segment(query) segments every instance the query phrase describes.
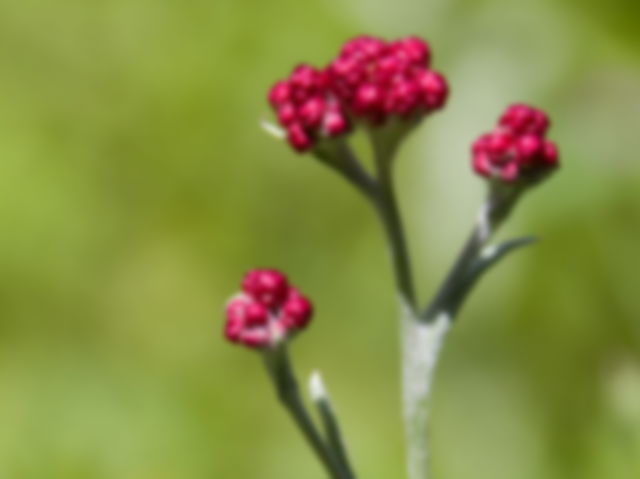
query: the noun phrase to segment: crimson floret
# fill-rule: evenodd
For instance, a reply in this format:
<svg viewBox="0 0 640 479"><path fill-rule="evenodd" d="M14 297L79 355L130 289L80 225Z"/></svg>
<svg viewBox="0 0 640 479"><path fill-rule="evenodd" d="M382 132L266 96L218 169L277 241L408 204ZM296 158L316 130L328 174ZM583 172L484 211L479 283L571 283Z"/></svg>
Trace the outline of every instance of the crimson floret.
<svg viewBox="0 0 640 479"><path fill-rule="evenodd" d="M248 347L258 349L274 347L307 326L313 315L313 306L309 299L299 292L294 286L290 285L285 275L274 269L256 269L248 272L242 282L242 292L232 298L228 303L226 309L226 320L224 330L225 337L232 342L242 344Z"/></svg>
<svg viewBox="0 0 640 479"><path fill-rule="evenodd" d="M369 126L381 126L393 117L403 119L419 119L426 114L443 107L448 95L448 86L444 76L430 69L431 54L429 46L425 41L417 37L409 37L390 42L371 36L360 36L346 42L335 59L321 70L306 64L297 65L288 78L275 83L268 94L268 98L280 124L286 131L288 142L297 152L305 152L315 147L319 141L332 139L350 132L355 123L361 122Z"/></svg>
<svg viewBox="0 0 640 479"><path fill-rule="evenodd" d="M477 174L482 176L508 183L514 183L518 181L533 182L540 180L559 166L557 146L545 138L549 123L548 117L543 111L524 104L514 104L507 108L498 121L497 125L492 132L480 136L472 145L472 165Z"/></svg>

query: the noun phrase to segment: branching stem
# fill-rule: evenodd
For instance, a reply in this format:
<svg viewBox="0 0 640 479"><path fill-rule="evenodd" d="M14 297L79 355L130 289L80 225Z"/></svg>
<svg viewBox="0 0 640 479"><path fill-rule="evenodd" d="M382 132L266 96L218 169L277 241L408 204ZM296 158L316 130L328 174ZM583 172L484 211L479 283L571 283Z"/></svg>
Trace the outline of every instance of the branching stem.
<svg viewBox="0 0 640 479"><path fill-rule="evenodd" d="M338 144L332 151L319 152L318 157L338 172L370 201L382 224L390 253L401 311L403 379L402 383L405 432L407 447L407 469L409 479L429 479L428 442L428 417L430 396L434 373L445 338L463 301L481 275L507 253L533 240L527 238L510 241L483 253L483 249L493 234L506 218L517 201L522 190L506 185L490 184L488 196L479 213L471 234L442 284L425 309L419 311L411 266L410 256L399 206L393 183L393 159L400 135L391 129L386 136L372 134L371 138L375 159L375 178L366 171L346 143ZM329 470L347 475L336 478L349 477L350 471L331 450L325 451L314 438L318 433L308 433L310 441ZM327 415L323 418L330 433L338 431L336 419ZM306 420L302 417L297 420L306 425Z"/></svg>
<svg viewBox="0 0 640 479"><path fill-rule="evenodd" d="M490 187L490 192L469 238L442 285L424 312L419 314L405 233L393 185L392 167L395 148L387 143L377 142L373 136L377 178L374 194L370 197L383 225L391 255L397 290L399 295L402 325L403 377L402 381L405 434L407 445L407 469L409 479L429 479L428 434L429 404L434 373L444 341L457 311L476 280L492 262L488 261L478 265L482 250L494 232L508 215L520 195L517 189ZM529 241L525 240L507 245L496 254L496 260L512 249Z"/></svg>
<svg viewBox="0 0 640 479"><path fill-rule="evenodd" d="M283 345L274 350L265 351L264 356L265 364L276 390L279 400L291 416L329 475L333 479L355 479L349 469L344 467L334 451L327 444L319 433L308 412L300 395L298 385L288 357L286 346Z"/></svg>
<svg viewBox="0 0 640 479"><path fill-rule="evenodd" d="M461 285L465 284L467 276L489 240L503 222L507 218L518 199L520 191L511 189L505 189L490 186L488 195L478 214L475 224L470 235L442 284L425 310L420 316L420 320L426 322L432 322L443 312L450 316L452 321L455 314L461 305L458 300L464 299L456 295Z"/></svg>

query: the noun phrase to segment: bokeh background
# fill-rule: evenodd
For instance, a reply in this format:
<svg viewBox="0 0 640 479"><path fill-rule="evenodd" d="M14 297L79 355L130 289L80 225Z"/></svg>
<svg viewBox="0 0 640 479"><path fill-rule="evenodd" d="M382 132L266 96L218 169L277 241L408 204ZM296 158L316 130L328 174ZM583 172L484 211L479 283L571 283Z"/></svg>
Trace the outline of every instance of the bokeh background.
<svg viewBox="0 0 640 479"><path fill-rule="evenodd" d="M640 56L639 3L622 0L398 0L392 1L107 0L1 0L0 5L0 477L8 479L239 479L322 478L324 474L275 400L257 357L221 340L222 306L249 266L280 266L316 301L318 314L312 327L292 348L301 377L319 367L331 387L361 478L403 478L403 448L399 407L396 309L384 243L374 217L354 191L311 158L297 155L259 130L258 120L269 113L264 92L299 60L324 65L347 38L363 32L390 37L418 34L431 41L436 68L446 73L453 90L447 109L431 118L407 142L398 160L398 181L424 299L440 279L468 229L483 194L483 184L469 172L468 144L512 101L528 101L549 110L554 123L550 136L561 146L563 169L523 201L501 237L535 233L543 242L511 258L486 278L470 299L444 351L436 382L433 410L433 463L437 479L628 479L640 477L640 166Z"/></svg>

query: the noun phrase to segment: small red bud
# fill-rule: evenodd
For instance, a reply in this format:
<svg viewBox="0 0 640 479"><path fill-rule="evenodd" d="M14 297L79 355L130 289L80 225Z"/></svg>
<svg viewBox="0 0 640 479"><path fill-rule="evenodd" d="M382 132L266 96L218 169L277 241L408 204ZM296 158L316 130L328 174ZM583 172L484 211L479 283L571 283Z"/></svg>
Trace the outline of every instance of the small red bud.
<svg viewBox="0 0 640 479"><path fill-rule="evenodd" d="M288 102L283 104L278 108L277 113L279 122L284 126L289 126L297 120L297 115L296 108L293 104Z"/></svg>
<svg viewBox="0 0 640 479"><path fill-rule="evenodd" d="M545 134L549 124L548 116L542 111L524 104L515 104L508 107L500 117L497 125L493 132L481 136L472 144L472 164L474 171L480 175L491 178L497 178L507 183L512 183L520 181L530 184L536 183L558 164L558 153L555 144L545 139Z"/></svg>
<svg viewBox="0 0 640 479"><path fill-rule="evenodd" d="M348 131L349 127L349 123L344 114L337 110L332 111L328 111L325 115L323 119L323 131L325 134L325 136L332 137L336 136Z"/></svg>
<svg viewBox="0 0 640 479"><path fill-rule="evenodd" d="M479 174L483 176L491 176L491 166L489 157L486 153L480 152L473 156L473 162L472 164L475 171Z"/></svg>
<svg viewBox="0 0 640 479"><path fill-rule="evenodd" d="M255 326L267 324L268 320L269 313L267 309L263 304L256 302L252 302L247 305L246 312L246 317L245 321L248 326Z"/></svg>
<svg viewBox="0 0 640 479"><path fill-rule="evenodd" d="M303 152L309 150L313 146L313 142L311 138L300 124L294 122L287 130L287 138L290 144L295 150L299 152Z"/></svg>
<svg viewBox="0 0 640 479"><path fill-rule="evenodd" d="M547 115L543 111L536 109L533 110L532 118L529 129L532 133L537 134L541 136L545 135L550 123Z"/></svg>
<svg viewBox="0 0 640 479"><path fill-rule="evenodd" d="M385 106L385 111L388 113L394 113L400 115L407 115L413 111L418 104L419 100L419 91L416 84L408 80L398 81L390 90L386 99Z"/></svg>
<svg viewBox="0 0 640 479"><path fill-rule="evenodd" d="M517 139L516 148L520 162L523 164L528 164L535 160L541 151L543 143L539 136L532 134L527 134Z"/></svg>
<svg viewBox="0 0 640 479"><path fill-rule="evenodd" d="M411 62L417 66L428 67L430 60L430 50L428 45L422 39L412 36L398 41L404 51Z"/></svg>
<svg viewBox="0 0 640 479"><path fill-rule="evenodd" d="M353 109L356 113L365 114L374 113L378 111L381 105L382 96L380 90L376 85L368 83L369 84L364 84L358 87L353 103Z"/></svg>
<svg viewBox="0 0 640 479"><path fill-rule="evenodd" d="M276 108L282 104L290 100L291 96L291 87L287 81L280 81L274 84L269 93L268 98L272 106Z"/></svg>
<svg viewBox="0 0 640 479"><path fill-rule="evenodd" d="M480 153L486 153L488 150L488 144L492 135L488 134L482 135L472 143L472 155L476 155Z"/></svg>
<svg viewBox="0 0 640 479"><path fill-rule="evenodd" d="M303 125L308 128L314 128L320 125L325 109L325 104L321 97L312 97L302 105L299 111L299 116Z"/></svg>
<svg viewBox="0 0 640 479"><path fill-rule="evenodd" d="M499 120L499 125L509 130L518 135L526 133L532 133L540 136L544 136L549 124L548 116L542 111L524 104L515 104L508 107Z"/></svg>
<svg viewBox="0 0 640 479"><path fill-rule="evenodd" d="M304 328L309 321L313 313L313 309L309 300L296 291L290 297L284 305L282 311L282 318L285 324L289 328Z"/></svg>
<svg viewBox="0 0 640 479"><path fill-rule="evenodd" d="M288 286L286 278L283 274L278 271L271 269L257 269L248 272L242 282L242 288L244 292L252 297L257 301L270 308L279 306L286 297L288 290Z"/></svg>
<svg viewBox="0 0 640 479"><path fill-rule="evenodd" d="M224 332L225 336L232 342L240 342L241 334L245 326L247 303L247 299L241 296L233 299L227 304L226 311L227 323L226 321Z"/></svg>
<svg viewBox="0 0 640 479"><path fill-rule="evenodd" d="M490 136L487 145L487 149L489 154L499 162L505 161L501 158L507 153L513 142L513 137L510 133L504 132L497 132Z"/></svg>
<svg viewBox="0 0 640 479"><path fill-rule="evenodd" d="M311 90L319 84L319 72L314 68L305 64L301 64L294 68L289 80L292 87L295 88L307 91Z"/></svg>
<svg viewBox="0 0 640 479"><path fill-rule="evenodd" d="M449 92L447 83L444 77L440 74L434 71L427 70L420 72L417 76L418 84L423 96L425 106L430 110L442 108L446 102Z"/></svg>
<svg viewBox="0 0 640 479"><path fill-rule="evenodd" d="M269 269L257 269L247 273L242 282L243 292L230 300L225 310L226 320L224 330L225 337L231 342L243 344L248 347L258 349L273 347L307 325L312 317L313 309L312 303L294 287L289 285L286 277L277 270Z"/></svg>

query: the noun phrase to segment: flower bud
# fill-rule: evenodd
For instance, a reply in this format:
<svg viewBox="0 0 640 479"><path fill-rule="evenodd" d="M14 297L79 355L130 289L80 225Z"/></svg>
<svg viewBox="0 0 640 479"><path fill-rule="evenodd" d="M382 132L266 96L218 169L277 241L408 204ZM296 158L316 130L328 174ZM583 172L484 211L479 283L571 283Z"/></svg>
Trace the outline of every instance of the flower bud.
<svg viewBox="0 0 640 479"><path fill-rule="evenodd" d="M293 123L287 130L287 139L290 144L296 151L303 152L309 150L313 145L313 140L305 130L299 123Z"/></svg>
<svg viewBox="0 0 640 479"><path fill-rule="evenodd" d="M340 110L336 108L335 110L329 110L323 119L323 127L322 129L325 135L329 137L333 137L345 132L348 130L349 126L348 120L344 114Z"/></svg>
<svg viewBox="0 0 640 479"><path fill-rule="evenodd" d="M282 104L278 106L277 111L278 120L283 126L287 127L293 124L297 119L297 114L296 109L294 104L288 102Z"/></svg>
<svg viewBox="0 0 640 479"><path fill-rule="evenodd" d="M290 295L282 309L282 319L286 327L303 328L307 325L313 313L313 308L311 302L305 297L301 295L298 291L291 287Z"/></svg>
<svg viewBox="0 0 640 479"><path fill-rule="evenodd" d="M507 108L500 117L497 125L493 131L479 137L472 145L472 165L475 172L482 176L506 183L516 183L522 185L528 185L536 183L545 177L558 166L558 153L555 144L545 139L546 131L549 125L548 116L542 111L524 104L514 104Z"/></svg>
<svg viewBox="0 0 640 479"><path fill-rule="evenodd" d="M449 90L448 85L444 77L440 73L433 71L427 70L420 73L417 79L420 90L422 94L425 107L430 111L439 109L443 107L447 99Z"/></svg>
<svg viewBox="0 0 640 479"><path fill-rule="evenodd" d="M289 83L285 81L278 81L270 90L268 96L269 101L274 108L275 108L291 100L291 89Z"/></svg>
<svg viewBox="0 0 640 479"><path fill-rule="evenodd" d="M275 269L256 269L247 273L242 282L242 292L232 298L227 304L225 313L226 319L224 330L224 335L229 341L257 349L271 348L290 338L298 331L307 326L313 314L313 304L295 288L289 284L285 275Z"/></svg>
<svg viewBox="0 0 640 479"><path fill-rule="evenodd" d="M286 277L277 270L269 269L256 269L248 272L245 276L242 282L242 288L245 293L267 307L271 308L279 306L284 300L288 293L288 286Z"/></svg>
<svg viewBox="0 0 640 479"><path fill-rule="evenodd" d="M418 37L412 36L398 41L397 45L401 46L401 49L408 58L412 64L417 66L428 67L430 62L430 50L428 44Z"/></svg>
<svg viewBox="0 0 640 479"><path fill-rule="evenodd" d="M312 97L305 102L300 108L299 115L301 122L306 128L317 128L322 121L325 111L325 105L323 99L320 97Z"/></svg>
<svg viewBox="0 0 640 479"><path fill-rule="evenodd" d="M298 152L313 151L319 143L337 138L350 132L352 124L361 124L373 129L384 126L389 118L399 119L400 129L396 123L393 128L400 131L411 129L423 116L443 107L448 95L448 86L444 77L438 73L429 69L431 54L429 45L418 37L409 37L390 42L371 36L359 36L346 42L335 59L321 70L306 64L297 65L286 80L279 81L269 90L268 99L277 116L279 122L287 132L288 143Z"/></svg>
<svg viewBox="0 0 640 479"><path fill-rule="evenodd" d="M525 104L513 104L507 108L500 118L499 125L509 130L518 135L526 133L531 133L540 136L544 136L549 125L549 121L547 115L542 111Z"/></svg>
<svg viewBox="0 0 640 479"><path fill-rule="evenodd" d="M522 164L529 164L535 161L536 157L540 154L543 146L543 140L539 136L532 134L526 134L519 138L516 145L516 149Z"/></svg>
<svg viewBox="0 0 640 479"><path fill-rule="evenodd" d="M375 117L381 114L382 108L382 93L377 85L370 83L364 83L358 87L355 93L355 96L351 106L354 112L365 117Z"/></svg>

